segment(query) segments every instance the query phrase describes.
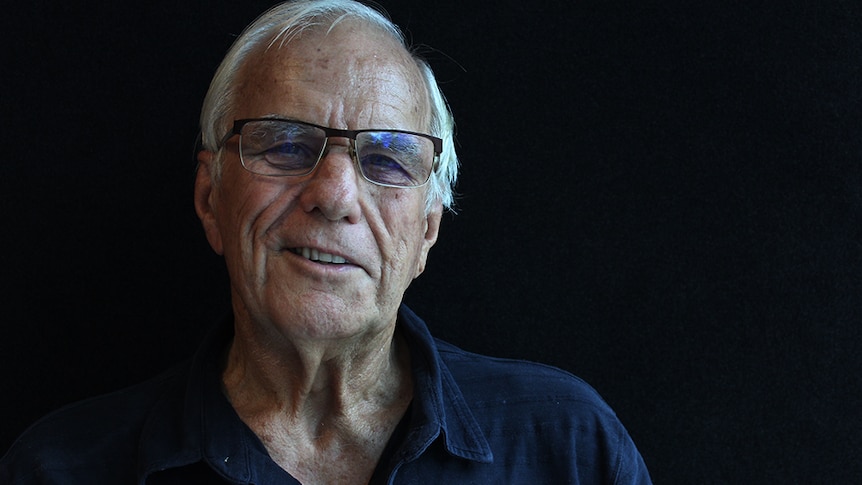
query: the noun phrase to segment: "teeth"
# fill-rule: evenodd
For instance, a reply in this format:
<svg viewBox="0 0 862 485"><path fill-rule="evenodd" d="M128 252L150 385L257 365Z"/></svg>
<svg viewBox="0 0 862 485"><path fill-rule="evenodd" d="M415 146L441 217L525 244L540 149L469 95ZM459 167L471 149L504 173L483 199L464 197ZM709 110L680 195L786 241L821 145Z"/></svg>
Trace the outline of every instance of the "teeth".
<svg viewBox="0 0 862 485"><path fill-rule="evenodd" d="M307 259L326 263L343 264L347 262L345 258L327 253L320 252L319 250L311 248L298 248L293 250L296 254L300 254Z"/></svg>

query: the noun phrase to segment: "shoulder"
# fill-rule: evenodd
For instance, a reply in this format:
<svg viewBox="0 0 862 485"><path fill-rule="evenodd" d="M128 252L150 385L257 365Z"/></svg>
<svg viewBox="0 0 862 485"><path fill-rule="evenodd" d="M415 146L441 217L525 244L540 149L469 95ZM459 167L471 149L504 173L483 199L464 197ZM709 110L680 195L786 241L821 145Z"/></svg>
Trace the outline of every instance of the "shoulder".
<svg viewBox="0 0 862 485"><path fill-rule="evenodd" d="M515 400L524 400L532 402L577 402L601 412L612 412L608 406L595 389L582 379L562 369L544 364L522 360L490 357L465 351L451 344L438 340L437 345L441 358L465 394L473 394L485 404L497 402L511 405Z"/></svg>
<svg viewBox="0 0 862 485"><path fill-rule="evenodd" d="M123 474L134 473L137 448L141 432L154 407L180 397L184 386L184 366L180 366L153 379L118 391L80 401L56 410L37 421L20 436L0 461L0 483L37 483L50 482L53 475L66 477L110 474L114 470ZM134 475L130 475L127 481L133 481Z"/></svg>
<svg viewBox="0 0 862 485"><path fill-rule="evenodd" d="M528 462L520 470L535 468L555 478L579 476L586 482L598 481L610 483L650 483L642 458L627 431L611 408L593 387L577 376L556 367L528 361L488 357L464 351L450 344L438 341L439 354L464 400L492 447L496 462Z"/></svg>

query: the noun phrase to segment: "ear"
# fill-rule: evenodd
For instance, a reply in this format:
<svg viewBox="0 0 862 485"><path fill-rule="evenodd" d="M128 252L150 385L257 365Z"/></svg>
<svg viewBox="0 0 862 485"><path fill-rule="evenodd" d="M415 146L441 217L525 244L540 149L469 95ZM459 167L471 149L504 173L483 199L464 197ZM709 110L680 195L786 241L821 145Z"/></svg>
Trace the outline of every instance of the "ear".
<svg viewBox="0 0 862 485"><path fill-rule="evenodd" d="M428 213L425 220L425 231L414 277L414 279L423 273L426 265L428 254L432 246L436 243L439 233L442 216L442 204L438 201Z"/></svg>
<svg viewBox="0 0 862 485"><path fill-rule="evenodd" d="M194 192L194 201L196 213L200 219L208 241L214 251L219 255L223 255L223 242L218 227L215 204L217 188L213 178L213 161L215 153L204 150L198 153L198 166L196 174Z"/></svg>

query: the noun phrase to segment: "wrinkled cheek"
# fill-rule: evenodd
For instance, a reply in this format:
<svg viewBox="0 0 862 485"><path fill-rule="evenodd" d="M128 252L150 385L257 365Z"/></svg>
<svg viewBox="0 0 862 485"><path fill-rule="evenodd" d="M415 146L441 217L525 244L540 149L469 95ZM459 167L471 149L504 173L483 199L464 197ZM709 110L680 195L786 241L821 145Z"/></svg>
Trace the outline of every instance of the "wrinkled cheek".
<svg viewBox="0 0 862 485"><path fill-rule="evenodd" d="M231 281L236 293L240 296L247 305L252 305L252 300L266 282L266 255L255 249L254 239L248 227L237 226L237 231L230 235L229 243L226 247L225 257Z"/></svg>
<svg viewBox="0 0 862 485"><path fill-rule="evenodd" d="M415 265L415 258L416 252L411 250L411 248L407 241L401 240L393 247L393 251L385 258L385 262L381 278L381 284L379 290L379 299L382 305L391 305L400 303L404 293L412 279L413 270Z"/></svg>

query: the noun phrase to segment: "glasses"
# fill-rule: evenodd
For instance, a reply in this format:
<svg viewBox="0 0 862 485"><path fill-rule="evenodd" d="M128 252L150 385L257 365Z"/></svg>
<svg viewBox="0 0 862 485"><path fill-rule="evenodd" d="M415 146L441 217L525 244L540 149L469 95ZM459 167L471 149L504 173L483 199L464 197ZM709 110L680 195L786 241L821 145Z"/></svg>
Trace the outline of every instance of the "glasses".
<svg viewBox="0 0 862 485"><path fill-rule="evenodd" d="M424 185L436 168L442 148L442 139L424 134L398 130L341 130L288 119L265 118L261 119L241 119L234 122L233 128L222 141L222 145L232 136L239 135L239 155L243 167L252 173L269 176L302 176L311 173L324 155L329 138L342 137L350 140L349 151L365 179L375 184L390 187L416 187Z"/></svg>

